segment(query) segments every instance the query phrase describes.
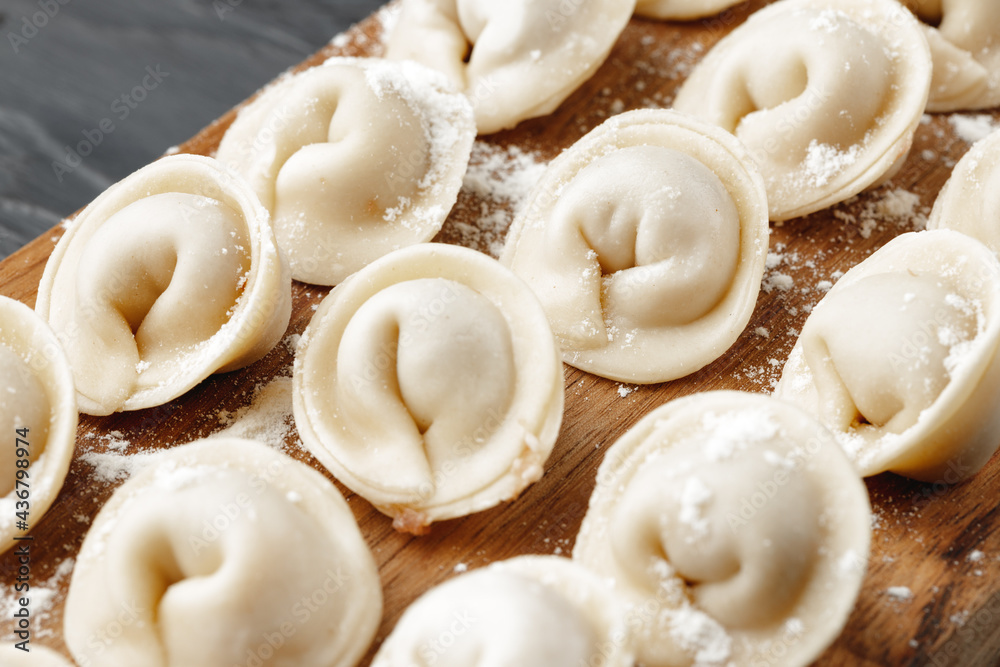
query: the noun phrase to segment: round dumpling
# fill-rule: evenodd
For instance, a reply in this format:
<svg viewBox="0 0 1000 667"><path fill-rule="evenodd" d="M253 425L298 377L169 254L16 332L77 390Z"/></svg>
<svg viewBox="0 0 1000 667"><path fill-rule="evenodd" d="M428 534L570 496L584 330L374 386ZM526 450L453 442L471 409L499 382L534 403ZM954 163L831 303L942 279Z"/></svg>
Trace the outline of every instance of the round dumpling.
<svg viewBox="0 0 1000 667"><path fill-rule="evenodd" d="M928 229L953 229L977 239L996 253L1000 254L1000 131L995 131L985 138L975 143L955 166L949 179L938 195L927 224Z"/></svg>
<svg viewBox="0 0 1000 667"><path fill-rule="evenodd" d="M382 598L377 568L346 502L329 480L307 466L251 440L210 438L169 450L115 491L93 522L77 559L66 602L64 630L66 642L76 662L111 667L217 667L221 665L254 664L263 667L351 667L357 664L373 638L381 618Z"/></svg>
<svg viewBox="0 0 1000 667"><path fill-rule="evenodd" d="M413 603L405 612L373 660L372 667L487 667L500 666L537 667L578 667L597 664L606 667L631 667L634 663L633 633L625 623L625 606L606 582L571 560L555 556L522 556L464 574L433 588Z"/></svg>
<svg viewBox="0 0 1000 667"><path fill-rule="evenodd" d="M553 337L540 305L525 285L493 259L467 248L425 243L392 253L343 282L321 303L299 344L294 365L294 415L303 443L340 481L394 519L397 529L420 534L433 521L467 515L513 498L539 478L559 431L564 401L562 367Z"/></svg>
<svg viewBox="0 0 1000 667"><path fill-rule="evenodd" d="M912 9L918 17L927 23L924 27L931 50L933 62L933 75L927 109L932 112L984 109L1000 105L1000 3L986 0L903 0L903 4Z"/></svg>
<svg viewBox="0 0 1000 667"><path fill-rule="evenodd" d="M291 279L265 212L246 182L209 157L178 155L157 160L109 188L81 212L49 257L38 291L36 310L62 340L74 374L80 411L95 415L154 407L180 396L213 373L239 369L263 357L283 336L291 313Z"/></svg>
<svg viewBox="0 0 1000 667"><path fill-rule="evenodd" d="M224 136L216 157L246 178L271 215L279 244L290 260L293 279L315 284L334 285L377 258L402 247L430 240L437 234L456 201L476 134L471 107L463 95L452 91L444 75L412 62L397 63L371 58L333 58L318 66L281 79L242 110Z"/></svg>
<svg viewBox="0 0 1000 667"><path fill-rule="evenodd" d="M399 20L388 38L387 57L396 60L411 59L441 71L469 98L474 108L478 132L487 134L511 128L524 120L549 114L593 74L604 61L632 14L635 2L618 0L513 0L501 3L491 0L402 0Z"/></svg>
<svg viewBox="0 0 1000 667"><path fill-rule="evenodd" d="M0 453L0 553L14 546L16 538L21 537L42 518L55 499L67 475L74 448L78 418L72 373L60 343L49 327L28 307L15 300L0 296L0 427L7 443Z"/></svg>
<svg viewBox="0 0 1000 667"><path fill-rule="evenodd" d="M805 412L770 397L738 392L708 392L676 400L652 411L608 449L598 472L597 483L574 548L573 559L611 581L633 607L625 622L638 628L638 662L649 667L671 667L776 664L791 667L809 665L839 635L858 595L868 559L871 513L866 489L831 434Z"/></svg>
<svg viewBox="0 0 1000 667"><path fill-rule="evenodd" d="M759 292L768 246L766 195L753 160L733 137L714 127L672 111L643 110L624 113L605 122L553 161L511 227L500 260L529 285L542 302L567 363L592 373L624 382L652 383L676 379L695 371L721 356L736 340L750 319Z"/></svg>
<svg viewBox="0 0 1000 667"><path fill-rule="evenodd" d="M895 0L785 0L758 11L710 50L678 91L673 108L707 120L735 134L757 159L765 181L771 220L784 220L824 209L890 177L906 158L927 100L931 76L930 53L919 22Z"/></svg>
<svg viewBox="0 0 1000 667"><path fill-rule="evenodd" d="M994 405L1000 382L1000 263L991 251L973 238L948 229L903 234L846 273L811 312L784 368L774 395L802 406L830 428L865 477L888 470L921 480L957 482L977 472L1000 445L1000 413Z"/></svg>
<svg viewBox="0 0 1000 667"><path fill-rule="evenodd" d="M681 20L692 20L712 16L738 3L742 0L638 0L635 12L638 15L658 19Z"/></svg>

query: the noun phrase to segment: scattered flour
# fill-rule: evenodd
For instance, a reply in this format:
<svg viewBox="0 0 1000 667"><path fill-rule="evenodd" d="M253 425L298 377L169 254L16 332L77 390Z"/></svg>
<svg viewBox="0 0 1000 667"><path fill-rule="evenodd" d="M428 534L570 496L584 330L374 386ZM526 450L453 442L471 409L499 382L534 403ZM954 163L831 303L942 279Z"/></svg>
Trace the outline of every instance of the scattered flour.
<svg viewBox="0 0 1000 667"><path fill-rule="evenodd" d="M886 589L886 595L895 601L904 602L909 602L914 597L912 592L907 586L893 586Z"/></svg>
<svg viewBox="0 0 1000 667"><path fill-rule="evenodd" d="M147 466L155 455L153 452L134 453L130 455L114 453L94 452L88 452L80 455L79 459L93 468L92 476L98 481L106 483L112 483L124 481Z"/></svg>
<svg viewBox="0 0 1000 667"><path fill-rule="evenodd" d="M106 434L96 435L91 432L82 436L85 441L96 440L103 451L97 451L93 449L83 452L78 459L93 468L91 474L96 481L104 483L115 483L124 481L146 466L154 455L153 451L126 454L126 450L132 445L120 431L112 431ZM94 447L88 442L85 446Z"/></svg>
<svg viewBox="0 0 1000 667"><path fill-rule="evenodd" d="M994 131L999 126L994 123L992 116L987 114L965 115L956 113L949 116L948 119L956 135L962 140L969 144L974 143L984 138Z"/></svg>
<svg viewBox="0 0 1000 667"><path fill-rule="evenodd" d="M465 209L477 223L455 222L460 235L460 241L464 245L480 249L495 257L499 256L508 227L546 168L547 163L536 155L515 146L505 147L479 141L474 144L468 171L464 177L463 192L464 197L460 197L457 209ZM468 203L474 198L478 200L478 208L471 210L475 205Z"/></svg>
<svg viewBox="0 0 1000 667"><path fill-rule="evenodd" d="M883 223L893 224L896 228L918 231L926 228L929 207L922 206L919 195L901 188L891 190L869 193L864 204L859 210L853 212L849 210L857 205L860 197L855 197L833 209L833 215L838 219L850 224L857 224L859 228L858 232L862 238L870 238L873 232L883 228Z"/></svg>
<svg viewBox="0 0 1000 667"><path fill-rule="evenodd" d="M296 434L293 417L292 396L292 378L280 376L265 384L258 385L250 405L233 412L223 410L218 413L218 420L225 428L212 435L218 436L255 439L279 450L285 450L290 437Z"/></svg>
<svg viewBox="0 0 1000 667"><path fill-rule="evenodd" d="M709 532L709 521L703 516L702 508L713 499L713 494L707 485L698 477L690 477L686 481L680 495L680 509L678 519L691 529L692 535L687 537L687 542L692 542L699 538L707 536Z"/></svg>
<svg viewBox="0 0 1000 667"><path fill-rule="evenodd" d="M775 437L779 431L779 425L768 412L734 411L721 414L707 413L702 419L702 427L705 433L702 449L711 461L721 461L729 458L738 450L752 443L765 442Z"/></svg>
<svg viewBox="0 0 1000 667"><path fill-rule="evenodd" d="M20 607L19 598L24 597L30 598L30 627L33 639L51 637L55 635L51 629L42 629L46 625L51 626L51 612L57 601L63 580L72 572L75 562L74 558L67 558L59 563L51 576L43 582L29 581L30 587L28 593L16 591L13 585L3 587L0 596L0 614L9 620Z"/></svg>
<svg viewBox="0 0 1000 667"><path fill-rule="evenodd" d="M809 145L803 166L806 183L814 187L821 187L826 185L842 171L856 162L861 151L861 144L856 144L846 151L842 151L831 145L819 143L815 138Z"/></svg>
<svg viewBox="0 0 1000 667"><path fill-rule="evenodd" d="M694 654L694 666L699 667L714 667L728 664L732 649L732 639L715 619L689 605L688 605L670 612L670 634L683 648Z"/></svg>

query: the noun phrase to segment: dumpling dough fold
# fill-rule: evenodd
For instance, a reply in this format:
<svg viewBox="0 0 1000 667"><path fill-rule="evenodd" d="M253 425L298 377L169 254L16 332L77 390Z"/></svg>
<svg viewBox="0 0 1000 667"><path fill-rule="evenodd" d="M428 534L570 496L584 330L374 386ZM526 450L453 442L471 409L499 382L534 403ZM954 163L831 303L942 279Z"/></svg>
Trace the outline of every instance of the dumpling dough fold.
<svg viewBox="0 0 1000 667"><path fill-rule="evenodd" d="M972 237L983 243L995 253L1000 254L1000 131L994 131L990 135L975 143L954 167L948 180L939 192L927 223L927 229L952 229Z"/></svg>
<svg viewBox="0 0 1000 667"><path fill-rule="evenodd" d="M314 284L335 285L365 265L395 249L430 240L439 231L457 199L476 133L471 104L439 72L412 62L398 63L380 59L337 57L305 71L279 79L242 110L221 140L216 158L248 179L266 209L270 210L279 245L288 256L294 279Z"/></svg>
<svg viewBox="0 0 1000 667"><path fill-rule="evenodd" d="M100 415L161 405L181 395L212 374L243 368L264 356L283 336L291 314L291 282L287 262L279 251L267 214L245 181L211 158L180 154L160 159L112 186L79 214L49 257L39 288L35 311L48 322L65 347L74 375L81 412Z"/></svg>
<svg viewBox="0 0 1000 667"><path fill-rule="evenodd" d="M411 59L443 72L472 102L479 134L488 134L513 127L521 121L551 113L599 68L627 23L635 6L635 0L511 0L501 3L490 0L403 0L397 25L388 38L387 57L396 60Z"/></svg>
<svg viewBox="0 0 1000 667"><path fill-rule="evenodd" d="M930 52L919 22L895 0L787 0L762 8L713 47L681 86L674 101L674 109L709 121L736 135L756 158L766 184L770 219L782 221L824 209L892 176L906 158L926 104L931 78Z"/></svg>
<svg viewBox="0 0 1000 667"><path fill-rule="evenodd" d="M54 333L36 313L18 301L0 296L0 428L7 443L0 451L0 553L12 547L16 537L25 536L26 530L18 524L23 520L29 529L38 523L54 502L65 480L75 445L78 416L72 372L64 351Z"/></svg>
<svg viewBox="0 0 1000 667"><path fill-rule="evenodd" d="M77 662L112 667L209 667L250 663L276 667L354 667L373 638L381 617L382 597L377 568L346 502L331 483L309 467L251 440L211 438L161 452L156 461L118 488L95 519L81 549L70 584L65 613L65 641ZM121 630L114 634L106 630L113 625Z"/></svg>
<svg viewBox="0 0 1000 667"><path fill-rule="evenodd" d="M919 18L928 24L924 26L933 59L933 74L927 111L938 112L984 109L1000 105L1000 3L980 0L903 0L903 4L913 10Z"/></svg>
<svg viewBox="0 0 1000 667"><path fill-rule="evenodd" d="M888 470L920 480L957 482L972 475L986 463L1000 444L1000 415L993 403L1000 384L1000 262L990 250L972 238L951 230L934 230L900 235L845 274L813 309L785 365L774 395L804 407L832 430L865 477Z"/></svg>
<svg viewBox="0 0 1000 667"><path fill-rule="evenodd" d="M553 161L511 226L500 261L528 283L543 304L568 364L615 380L642 383L664 382L692 373L719 357L734 343L749 321L759 292L768 243L766 196L756 165L738 141L720 129L675 112L646 110L623 113L602 124Z"/></svg>
<svg viewBox="0 0 1000 667"><path fill-rule="evenodd" d="M554 556L522 556L461 575L437 586L418 598L405 612L373 660L372 667L490 667L494 666L543 667L575 667L600 664L604 667L631 667L634 663L634 634L625 623L625 606L607 583L570 559Z"/></svg>
<svg viewBox="0 0 1000 667"><path fill-rule="evenodd" d="M631 606L625 623L638 629L638 661L649 667L672 667L774 664L808 666L841 632L861 587L869 552L871 515L866 489L832 436L820 423L796 407L758 394L716 391L674 400L648 414L609 448L598 471L597 483L574 548L572 558L610 581Z"/></svg>
<svg viewBox="0 0 1000 667"><path fill-rule="evenodd" d="M558 351L541 307L526 286L493 259L469 249L426 243L387 255L338 286L321 304L300 341L294 368L294 409L297 426L306 446L340 481L395 519L397 529L422 533L431 522L476 512L513 498L540 477L562 421L563 383Z"/></svg>

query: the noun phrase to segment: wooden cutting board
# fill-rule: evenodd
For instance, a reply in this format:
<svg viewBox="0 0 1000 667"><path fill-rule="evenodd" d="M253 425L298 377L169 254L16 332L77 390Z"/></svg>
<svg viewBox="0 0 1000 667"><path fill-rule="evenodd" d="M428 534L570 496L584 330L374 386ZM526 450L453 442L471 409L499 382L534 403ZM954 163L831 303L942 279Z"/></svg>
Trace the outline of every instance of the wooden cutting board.
<svg viewBox="0 0 1000 667"><path fill-rule="evenodd" d="M408 604L427 589L461 571L520 554L570 552L595 481L595 471L607 447L651 409L671 399L704 390L733 389L769 393L811 307L820 299L827 284L899 233L919 227L954 164L970 145L954 132L958 117L932 116L919 126L913 151L900 173L886 186L829 210L772 227L769 267L755 313L745 333L725 356L693 375L671 383L641 387L623 385L565 367L566 409L562 430L544 477L513 502L479 514L434 525L431 535L416 537L395 532L389 519L342 487L379 565L385 596L385 613L376 644L384 638ZM1000 653L1000 463L994 458L976 478L958 485L915 483L887 473L867 481L875 513L873 549L863 590L843 634L816 665L995 665ZM292 346L284 343L248 369L208 379L184 397L159 408L101 418L81 416L75 460L55 505L34 529L32 584L54 591L50 599L36 599L33 640L66 653L62 637L62 609L72 563L90 523L119 482L104 482L83 458L90 454L129 455L184 443L219 431L227 417L250 404L258 388L291 372ZM518 129L484 138L479 156L519 157L508 170L528 159L546 162L612 114L635 108L668 106L677 86L709 47L766 1L750 0L713 19L687 24L633 20L600 70L552 116L523 123ZM437 240L489 250L489 243L503 237L495 221L509 219L510 200L489 200L473 187L467 188ZM0 293L33 305L44 264L62 230L55 228L0 264ZM300 66L306 68L334 55L380 55L384 12L367 19ZM296 283L289 335L300 334L327 290ZM184 152L211 154L236 113L231 111L181 147ZM285 447L293 456L321 470L289 426ZM14 582L16 563L11 550L0 558L0 583ZM7 642L14 630L9 614L4 610L0 632ZM889 588L906 586L913 592L910 598L889 594ZM982 123L1000 119L997 113L964 120ZM8 587L0 604L5 610L12 600Z"/></svg>

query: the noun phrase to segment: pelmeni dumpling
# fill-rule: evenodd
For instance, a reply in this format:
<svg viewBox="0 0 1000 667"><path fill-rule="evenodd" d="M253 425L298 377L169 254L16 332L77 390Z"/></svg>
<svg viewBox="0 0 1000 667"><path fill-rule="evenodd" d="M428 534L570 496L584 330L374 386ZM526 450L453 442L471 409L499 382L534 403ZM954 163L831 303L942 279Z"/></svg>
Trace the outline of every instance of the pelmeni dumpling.
<svg viewBox="0 0 1000 667"><path fill-rule="evenodd" d="M762 395L734 392L708 392L672 401L648 414L606 452L572 558L612 581L633 607L625 622L639 628L638 661L647 667L670 667L775 664L792 667L810 664L840 633L858 595L868 557L871 515L866 489L831 434L811 417L795 407Z"/></svg>
<svg viewBox="0 0 1000 667"><path fill-rule="evenodd" d="M554 160L510 228L500 261L529 284L542 303L568 364L618 381L648 383L667 381L692 373L722 355L736 340L750 319L758 295L768 247L767 205L763 184L751 158L732 136L714 127L672 111L644 110L625 113L608 120Z"/></svg>
<svg viewBox="0 0 1000 667"><path fill-rule="evenodd" d="M350 667L360 660L374 636L381 617L382 597L377 568L346 502L333 485L313 469L252 440L213 438L166 450L116 491L95 519L78 556L66 600L64 633L67 645L79 664L106 667L216 667L223 665Z"/></svg>
<svg viewBox="0 0 1000 667"><path fill-rule="evenodd" d="M412 59L443 72L472 101L479 133L486 134L513 127L521 121L551 113L599 68L627 23L635 6L635 0L510 0L501 3L494 0L402 0L399 21L387 40L387 57L396 60Z"/></svg>
<svg viewBox="0 0 1000 667"><path fill-rule="evenodd" d="M970 476L981 468L1000 445L1000 412L996 408L1000 377L1000 263L989 249L970 237L949 229L900 235L843 276L824 297L807 320L783 370L775 395L805 408L831 429L865 477L888 470L921 480L955 482Z"/></svg>
<svg viewBox="0 0 1000 667"><path fill-rule="evenodd" d="M27 645L28 652L19 649L10 644L0 645L0 663L6 667L72 667L71 663L62 656L49 648L37 645L33 640Z"/></svg>
<svg viewBox="0 0 1000 667"><path fill-rule="evenodd" d="M712 16L734 5L738 4L743 0L638 0L635 12L638 15L658 19L681 20L692 20Z"/></svg>
<svg viewBox="0 0 1000 667"><path fill-rule="evenodd" d="M438 244L423 244L392 253L343 282L321 303L299 344L294 365L294 413L304 444L340 481L394 519L397 530L424 533L431 522L474 513L515 497L541 476L561 424L564 397L562 367L553 337L540 305L525 285L493 259L470 249Z"/></svg>
<svg viewBox="0 0 1000 667"><path fill-rule="evenodd" d="M906 158L926 103L931 77L930 53L919 22L895 0L783 0L758 11L710 50L678 91L673 108L710 121L735 134L757 159L765 180L771 220L785 220L826 208L890 177Z"/></svg>
<svg viewBox="0 0 1000 667"><path fill-rule="evenodd" d="M65 480L73 453L78 417L72 373L60 343L49 327L28 307L15 300L0 296L0 428L6 443L0 450L0 553L12 547L16 537L23 537L28 529L38 523L54 501Z"/></svg>
<svg viewBox="0 0 1000 667"><path fill-rule="evenodd" d="M239 113L221 141L216 158L246 177L271 216L280 247L287 253L295 280L332 286L377 258L402 247L430 240L437 234L456 201L469 160L476 131L471 107L463 95L453 91L442 74L412 62L397 63L373 58L332 58L321 65L279 80Z"/></svg>
<svg viewBox="0 0 1000 667"><path fill-rule="evenodd" d="M927 111L938 112L988 108L1000 105L1000 3L989 0L903 0L903 4L909 7L926 23L925 30L931 50L934 68Z"/></svg>
<svg viewBox="0 0 1000 667"><path fill-rule="evenodd" d="M291 281L287 264L278 250L267 214L247 184L213 159L193 155L177 155L158 160L109 188L81 212L50 255L38 291L36 311L48 322L63 343L74 374L81 412L99 415L160 405L180 396L213 373L238 369L260 359L280 340L288 324L291 308Z"/></svg>
<svg viewBox="0 0 1000 667"><path fill-rule="evenodd" d="M606 667L631 667L634 663L634 633L625 623L625 606L606 582L571 560L555 556L522 556L456 577L428 591L408 608L373 660L372 667L409 667L434 665L440 667L577 667L595 665Z"/></svg>
<svg viewBox="0 0 1000 667"><path fill-rule="evenodd" d="M975 143L955 166L949 179L939 193L927 224L928 229L946 228L955 230L975 238L1000 255L1000 131L995 131L985 138Z"/></svg>

